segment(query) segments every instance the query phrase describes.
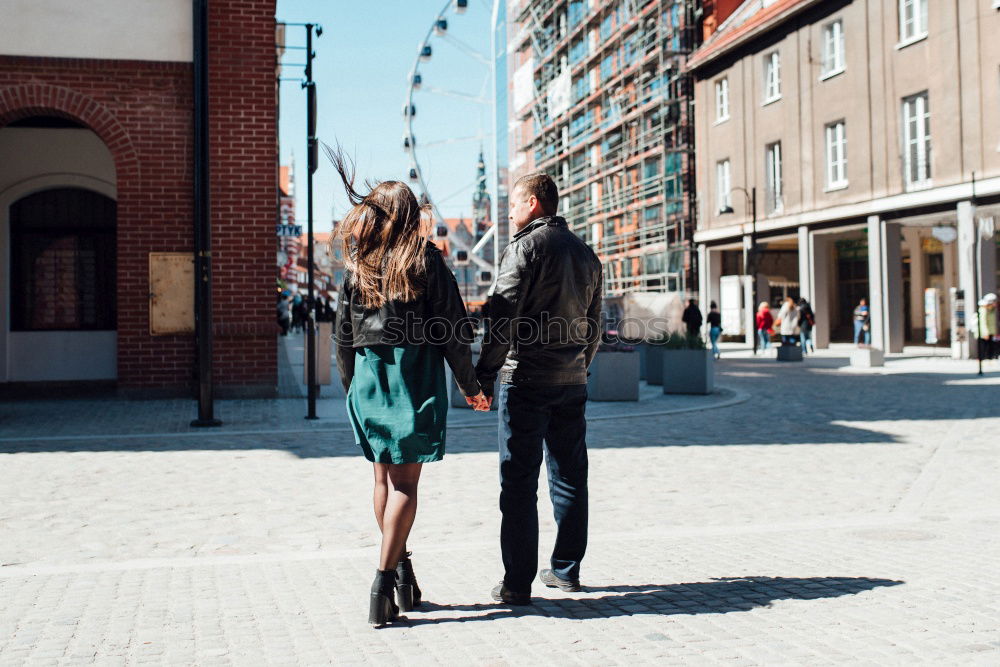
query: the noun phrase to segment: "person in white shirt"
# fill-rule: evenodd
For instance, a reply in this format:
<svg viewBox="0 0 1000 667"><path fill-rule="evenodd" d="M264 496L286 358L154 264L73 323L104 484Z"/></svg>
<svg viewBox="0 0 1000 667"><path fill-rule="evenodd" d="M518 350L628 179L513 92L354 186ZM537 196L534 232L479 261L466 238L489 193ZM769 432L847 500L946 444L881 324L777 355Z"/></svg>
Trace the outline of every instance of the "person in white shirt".
<svg viewBox="0 0 1000 667"><path fill-rule="evenodd" d="M793 346L797 344L799 320L799 311L794 301L791 297L787 297L784 301L779 311L776 324L778 324L783 346L786 345Z"/></svg>

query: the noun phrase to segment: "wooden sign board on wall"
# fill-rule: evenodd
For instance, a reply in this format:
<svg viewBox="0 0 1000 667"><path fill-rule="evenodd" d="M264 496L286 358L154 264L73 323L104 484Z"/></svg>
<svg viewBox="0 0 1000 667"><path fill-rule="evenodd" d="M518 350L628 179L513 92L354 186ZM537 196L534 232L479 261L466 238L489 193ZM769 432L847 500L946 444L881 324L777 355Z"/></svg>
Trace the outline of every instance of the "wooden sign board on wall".
<svg viewBox="0 0 1000 667"><path fill-rule="evenodd" d="M150 291L149 295L150 335L190 334L194 332L194 253L149 253L149 277Z"/></svg>

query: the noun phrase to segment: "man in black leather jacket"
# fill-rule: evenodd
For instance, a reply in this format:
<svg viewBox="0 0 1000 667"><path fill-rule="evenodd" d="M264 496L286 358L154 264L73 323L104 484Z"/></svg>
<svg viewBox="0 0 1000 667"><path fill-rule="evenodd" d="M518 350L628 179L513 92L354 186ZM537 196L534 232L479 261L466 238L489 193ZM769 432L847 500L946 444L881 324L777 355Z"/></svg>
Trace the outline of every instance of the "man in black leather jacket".
<svg viewBox="0 0 1000 667"><path fill-rule="evenodd" d="M498 279L490 292L484 314L486 331L477 373L481 386L489 393L499 372L499 432L502 522L500 542L506 576L493 591L494 599L511 604L528 604L537 566L538 526L536 498L538 476L545 444L551 498L558 530L549 569L542 570L539 577L545 585L571 591L580 590L579 569L586 549L588 510L586 430L585 414L587 370L600 342L602 266L595 254L556 214L559 193L552 179L541 173L520 178L510 193L510 219L517 232L501 257Z"/></svg>

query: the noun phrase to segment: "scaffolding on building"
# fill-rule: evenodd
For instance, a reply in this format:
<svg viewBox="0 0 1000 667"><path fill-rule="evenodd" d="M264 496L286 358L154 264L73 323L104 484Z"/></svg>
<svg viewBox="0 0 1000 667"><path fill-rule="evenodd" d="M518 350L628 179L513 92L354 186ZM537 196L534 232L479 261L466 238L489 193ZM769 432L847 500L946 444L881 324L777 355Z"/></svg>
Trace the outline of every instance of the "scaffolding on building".
<svg viewBox="0 0 1000 667"><path fill-rule="evenodd" d="M532 116L532 130L516 150L531 152L533 168L555 178L563 198L561 211L574 231L592 245L605 265L605 295L616 296L629 291L666 291L687 293L695 287L694 258L689 244L694 228L694 180L693 82L683 63L696 44L695 0L525 0L516 13L521 28L513 48L530 49L534 66L534 98L521 117Z"/></svg>

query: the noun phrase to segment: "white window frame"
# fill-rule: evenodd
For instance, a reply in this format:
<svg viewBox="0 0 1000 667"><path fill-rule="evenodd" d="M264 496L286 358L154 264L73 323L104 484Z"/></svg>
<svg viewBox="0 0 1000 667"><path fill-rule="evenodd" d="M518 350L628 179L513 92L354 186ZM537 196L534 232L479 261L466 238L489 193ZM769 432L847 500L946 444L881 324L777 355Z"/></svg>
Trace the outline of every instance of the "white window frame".
<svg viewBox="0 0 1000 667"><path fill-rule="evenodd" d="M920 41L928 37L928 0L898 0L898 24L899 42L896 47L898 49Z"/></svg>
<svg viewBox="0 0 1000 667"><path fill-rule="evenodd" d="M781 77L780 52L776 50L769 53L764 56L764 96L763 105L769 104L781 99Z"/></svg>
<svg viewBox="0 0 1000 667"><path fill-rule="evenodd" d="M826 192L848 188L847 165L847 150L846 123L843 119L826 125L824 130L826 148L825 152L826 158Z"/></svg>
<svg viewBox="0 0 1000 667"><path fill-rule="evenodd" d="M845 44L842 18L826 24L823 28L822 53L821 62L822 73L820 80L828 79L845 71Z"/></svg>
<svg viewBox="0 0 1000 667"><path fill-rule="evenodd" d="M732 208L731 193L731 160L727 158L716 162L716 203L717 213L721 214L724 209L728 208Z"/></svg>
<svg viewBox="0 0 1000 667"><path fill-rule="evenodd" d="M730 119L729 90L729 86L728 77L723 77L715 81L716 117L715 123L721 123Z"/></svg>
<svg viewBox="0 0 1000 667"><path fill-rule="evenodd" d="M908 191L930 187L932 183L929 99L926 91L902 99L901 128L904 185ZM917 175L913 178L915 160Z"/></svg>
<svg viewBox="0 0 1000 667"><path fill-rule="evenodd" d="M766 144L765 151L765 159L766 205L768 214L780 214L783 210L783 186L781 141Z"/></svg>

